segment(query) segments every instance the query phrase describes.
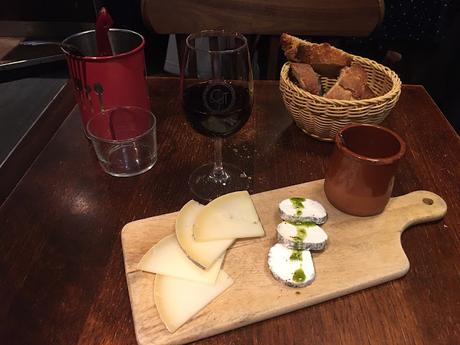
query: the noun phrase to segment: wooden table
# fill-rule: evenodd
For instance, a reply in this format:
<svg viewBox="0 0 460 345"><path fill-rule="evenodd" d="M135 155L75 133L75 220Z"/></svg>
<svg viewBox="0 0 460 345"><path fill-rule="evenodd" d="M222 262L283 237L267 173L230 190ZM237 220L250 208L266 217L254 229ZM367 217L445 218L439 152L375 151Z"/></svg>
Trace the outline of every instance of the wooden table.
<svg viewBox="0 0 460 345"><path fill-rule="evenodd" d="M120 229L129 221L178 210L191 197L187 185L187 178L193 169L212 157L211 141L193 132L183 117L178 99L178 80L155 78L149 80L154 111L158 117L159 160L152 170L140 176L126 179L112 177L101 172L90 144L81 133L78 112L71 113L0 208L0 344L136 344L124 271L120 237ZM412 267L404 278L318 305L203 340L201 344L458 344L460 337L460 240L457 232L460 227L460 140L424 89L419 86L405 86L398 104L384 124L402 135L409 146L397 176L394 196L420 189L433 191L446 199L449 209L443 221L419 226L418 230L404 232L402 243ZM256 82L254 111L247 125L233 138L227 141L224 151L225 160L243 167L251 177L251 193L323 178L326 160L334 145L317 141L303 134L293 123L282 104L276 81ZM58 102L68 101L69 97L59 97Z"/></svg>

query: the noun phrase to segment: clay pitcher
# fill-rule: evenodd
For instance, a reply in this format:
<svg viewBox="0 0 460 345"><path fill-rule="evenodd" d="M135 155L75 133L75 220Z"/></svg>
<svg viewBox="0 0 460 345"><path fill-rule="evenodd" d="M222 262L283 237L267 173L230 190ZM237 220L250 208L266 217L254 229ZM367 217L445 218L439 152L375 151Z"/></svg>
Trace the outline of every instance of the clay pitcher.
<svg viewBox="0 0 460 345"><path fill-rule="evenodd" d="M367 124L350 124L341 129L337 134L335 151L329 161L325 179L325 193L331 204L338 209L349 214L359 216L369 216L381 213L388 202L392 192L396 170L399 161L405 153L406 145L399 135L388 129L380 126Z"/></svg>

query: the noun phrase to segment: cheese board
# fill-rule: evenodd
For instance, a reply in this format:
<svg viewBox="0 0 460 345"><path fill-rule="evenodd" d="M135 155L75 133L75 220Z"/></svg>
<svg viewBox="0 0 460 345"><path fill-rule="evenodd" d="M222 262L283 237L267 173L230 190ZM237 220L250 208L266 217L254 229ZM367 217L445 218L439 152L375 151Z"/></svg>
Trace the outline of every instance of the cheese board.
<svg viewBox="0 0 460 345"><path fill-rule="evenodd" d="M138 270L138 264L142 257L155 244L167 235L174 233L177 212L135 221L127 224L121 232L125 269L137 340L140 345L179 344L193 341L296 310L386 282L403 276L409 271L409 262L401 246L401 234L408 226L441 219L447 211L446 202L436 194L426 191L417 191L391 199L383 213L373 217L355 217L340 212L328 202L323 190L324 179L250 195L266 234L261 238L237 240L227 251L222 268L233 280L233 284L189 321L173 333L169 332L159 317L154 300L154 274ZM324 252L312 253L316 274L315 280L311 285L297 289L288 287L275 280L269 270L267 263L268 250L277 242L276 228L279 221L278 203L282 200L301 195L318 201L327 209L328 221L322 226L329 236L328 244Z"/></svg>

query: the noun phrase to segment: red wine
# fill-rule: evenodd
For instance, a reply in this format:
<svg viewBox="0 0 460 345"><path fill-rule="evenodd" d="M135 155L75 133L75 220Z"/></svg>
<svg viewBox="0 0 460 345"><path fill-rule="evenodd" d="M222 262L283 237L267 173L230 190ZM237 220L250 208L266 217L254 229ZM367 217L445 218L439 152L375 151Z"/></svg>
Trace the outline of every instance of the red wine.
<svg viewBox="0 0 460 345"><path fill-rule="evenodd" d="M232 135L242 128L247 121L252 111L252 96L248 88L228 82L204 82L190 86L184 90L183 97L183 106L188 120L193 128L198 132L209 137L226 137Z"/></svg>

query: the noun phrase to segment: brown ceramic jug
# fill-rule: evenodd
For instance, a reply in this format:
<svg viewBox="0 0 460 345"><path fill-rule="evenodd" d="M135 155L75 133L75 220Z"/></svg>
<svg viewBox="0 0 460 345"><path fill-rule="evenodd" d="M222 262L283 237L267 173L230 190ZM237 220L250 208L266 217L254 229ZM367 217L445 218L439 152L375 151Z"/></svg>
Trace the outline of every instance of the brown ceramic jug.
<svg viewBox="0 0 460 345"><path fill-rule="evenodd" d="M381 213L388 202L392 192L397 164L406 151L406 146L403 140L394 132L381 126L365 124L350 124L341 129L336 136L336 146L327 168L324 187L327 198L337 209L349 214L359 216L369 216Z"/></svg>

